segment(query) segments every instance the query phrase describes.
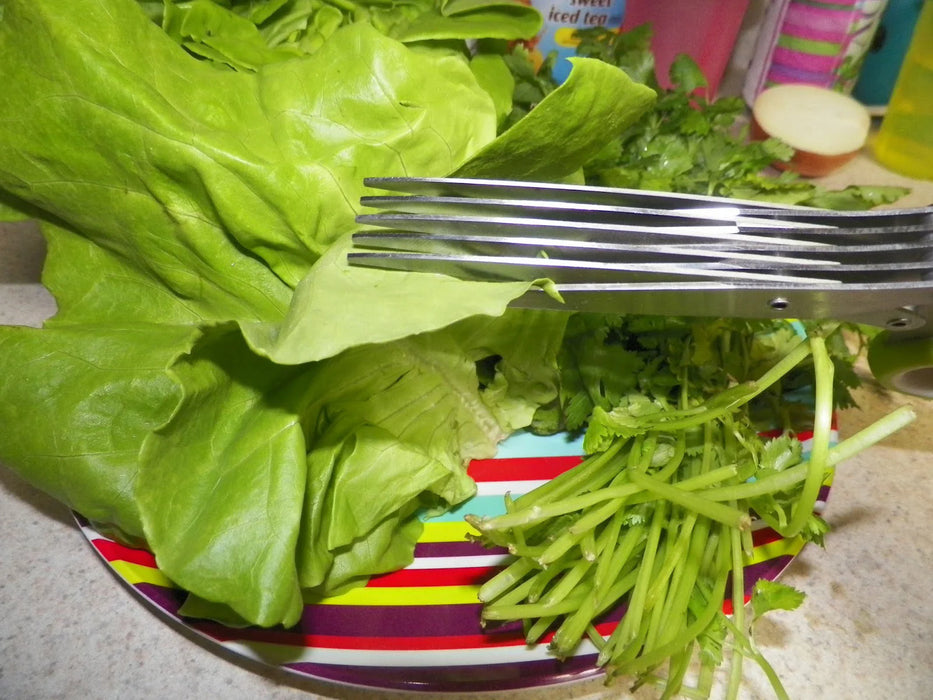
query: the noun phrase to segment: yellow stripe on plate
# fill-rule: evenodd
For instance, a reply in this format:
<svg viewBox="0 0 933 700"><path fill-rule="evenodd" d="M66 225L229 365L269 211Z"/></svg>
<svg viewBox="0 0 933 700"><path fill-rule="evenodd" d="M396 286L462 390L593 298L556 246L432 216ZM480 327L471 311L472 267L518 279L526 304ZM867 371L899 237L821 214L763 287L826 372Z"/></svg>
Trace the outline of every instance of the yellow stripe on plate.
<svg viewBox="0 0 933 700"><path fill-rule="evenodd" d="M326 605L389 606L398 606L425 605L436 606L478 603L478 594L479 586L467 585L463 586L413 587L364 587L351 590L343 594L313 602Z"/></svg>
<svg viewBox="0 0 933 700"><path fill-rule="evenodd" d="M467 540L467 535L479 535L478 531L465 521L457 521L455 522L429 522L425 523L424 530L418 541L424 543L449 542L463 542Z"/></svg>
<svg viewBox="0 0 933 700"><path fill-rule="evenodd" d="M175 588L174 583L169 579L158 569L129 562L122 560L109 561L110 566L125 580L132 585L143 583L151 584L163 587Z"/></svg>
<svg viewBox="0 0 933 700"><path fill-rule="evenodd" d="M795 556L800 552L804 544L804 539L798 536L793 538L783 539L778 540L761 545L754 548L751 556L746 558L745 565L750 565L773 559L785 555Z"/></svg>

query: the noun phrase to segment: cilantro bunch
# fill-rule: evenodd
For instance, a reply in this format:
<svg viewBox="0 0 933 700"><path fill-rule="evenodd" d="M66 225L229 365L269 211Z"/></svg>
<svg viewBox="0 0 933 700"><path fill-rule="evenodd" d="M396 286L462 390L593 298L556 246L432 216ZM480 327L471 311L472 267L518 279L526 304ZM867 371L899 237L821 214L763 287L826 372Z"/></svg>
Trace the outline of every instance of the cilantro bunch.
<svg viewBox="0 0 933 700"><path fill-rule="evenodd" d="M559 659L573 655L585 639L599 650L598 663L607 670L607 682L630 676L636 685L660 684L665 698L678 694L703 698L710 696L715 670L728 659L731 666L726 697L737 696L745 658L762 667L779 698L787 697L780 680L752 641L753 622L770 609L794 609L804 595L780 583L746 580L745 566L752 549L752 519L759 518L782 535L821 543L828 526L813 510L821 488L838 461L892 433L912 419L910 409L899 410L837 446L831 443L833 408L838 404L834 364L849 362L847 356L831 357L839 329L809 328L806 337L793 328L732 321L577 316L561 357L561 397L538 424L585 430L584 449L589 456L581 464L516 499L507 498L505 514L492 517L467 517L485 544L509 548L514 560L482 587L483 619L489 624L522 620L529 644L551 635L550 649ZM808 417L814 433L807 454L790 425L759 424L755 419L756 403L794 403L787 389L809 381L814 400ZM690 685L686 672L697 659L700 673ZM762 437L761 429L778 427L777 437ZM723 598L731 601L731 619L723 611ZM751 612L745 610L746 593L751 593Z"/></svg>
<svg viewBox="0 0 933 700"><path fill-rule="evenodd" d="M793 148L774 138L756 142L749 138L746 103L739 97L711 98L703 71L689 56L682 54L673 61L669 75L672 88L662 89L656 79L650 26L645 25L626 32L613 32L601 27L578 30L577 55L599 59L622 68L632 79L654 88L659 95L653 109L619 135L609 138L602 152L585 164L582 172L588 184L613 187L647 189L758 200L835 209L861 210L898 200L907 191L899 187L856 185L831 190L789 171L777 172L771 164L791 159ZM525 53L519 49L507 59L516 81L513 114L523 116L556 85L550 75L552 62L547 60L534 72Z"/></svg>

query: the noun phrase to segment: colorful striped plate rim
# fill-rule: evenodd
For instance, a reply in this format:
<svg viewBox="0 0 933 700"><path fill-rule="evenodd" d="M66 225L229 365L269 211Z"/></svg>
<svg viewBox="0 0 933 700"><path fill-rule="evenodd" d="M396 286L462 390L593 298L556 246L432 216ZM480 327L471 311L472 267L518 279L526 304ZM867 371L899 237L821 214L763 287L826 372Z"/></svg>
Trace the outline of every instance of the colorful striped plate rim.
<svg viewBox="0 0 933 700"><path fill-rule="evenodd" d="M477 588L508 558L505 552L486 548L465 539L470 528L463 519L464 513L495 514L502 512L505 493L520 494L581 462L582 444L560 436L540 437L519 433L504 441L495 459L474 461L468 469L478 486L477 496L453 511L425 522L424 532L416 546L414 560L406 569L373 578L368 585L322 601L306 604L300 622L291 629L229 628L216 623L184 618L177 613L185 595L157 568L153 554L112 541L78 518L83 534L116 575L140 597L180 625L237 654L322 681L373 689L416 691L432 693L497 691L553 685L601 675L595 663L597 649L587 641L574 657L560 662L547 653L547 639L532 648L524 643L519 625L509 625L493 630L481 628ZM759 522L753 529L754 550L746 562L746 597L757 579L776 579L804 546L800 538L784 538ZM597 627L604 636L612 632L622 612L610 612ZM831 485L824 485L819 506L825 503ZM723 610L732 612L728 598ZM800 434L806 448L808 435Z"/></svg>

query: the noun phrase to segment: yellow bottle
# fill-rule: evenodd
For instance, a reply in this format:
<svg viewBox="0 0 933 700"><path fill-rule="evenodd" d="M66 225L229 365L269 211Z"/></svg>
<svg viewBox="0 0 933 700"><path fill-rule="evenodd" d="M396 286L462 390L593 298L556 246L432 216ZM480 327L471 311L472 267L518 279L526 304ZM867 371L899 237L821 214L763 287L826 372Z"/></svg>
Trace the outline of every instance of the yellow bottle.
<svg viewBox="0 0 933 700"><path fill-rule="evenodd" d="M933 179L933 0L925 0L912 38L910 47L906 55L874 146L876 156L881 163L892 170L918 179Z"/></svg>

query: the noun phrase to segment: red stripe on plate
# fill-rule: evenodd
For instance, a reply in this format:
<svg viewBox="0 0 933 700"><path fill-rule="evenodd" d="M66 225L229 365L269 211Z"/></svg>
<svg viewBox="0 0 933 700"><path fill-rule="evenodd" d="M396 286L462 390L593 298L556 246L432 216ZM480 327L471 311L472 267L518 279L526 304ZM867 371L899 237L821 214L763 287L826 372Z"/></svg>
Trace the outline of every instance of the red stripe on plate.
<svg viewBox="0 0 933 700"><path fill-rule="evenodd" d="M758 530L754 530L752 533L752 538L753 546L758 547L784 538L773 529L769 527L765 527Z"/></svg>
<svg viewBox="0 0 933 700"><path fill-rule="evenodd" d="M490 567L465 567L449 569L404 569L372 577L366 587L426 587L482 585L495 571Z"/></svg>
<svg viewBox="0 0 933 700"><path fill-rule="evenodd" d="M798 440L802 442L813 438L813 430L812 429L803 430L795 433ZM784 434L784 430L779 429L761 432L760 436L767 438L775 438ZM831 423L831 430L838 430L837 416L834 412Z"/></svg>
<svg viewBox="0 0 933 700"><path fill-rule="evenodd" d="M568 470L583 461L583 456L558 456L554 457L539 457L496 459L472 460L467 469L467 474L477 482L488 482L522 480L541 480L550 479Z"/></svg>
<svg viewBox="0 0 933 700"><path fill-rule="evenodd" d="M92 544L103 557L109 562L120 561L124 561L152 568L157 568L155 557L148 551L130 548L109 540L103 539L93 539Z"/></svg>
<svg viewBox="0 0 933 700"><path fill-rule="evenodd" d="M733 608L733 603L731 598L725 598L723 606L723 613L726 615L732 615L734 607ZM747 594L743 596L744 603L747 605L751 601L751 596Z"/></svg>

